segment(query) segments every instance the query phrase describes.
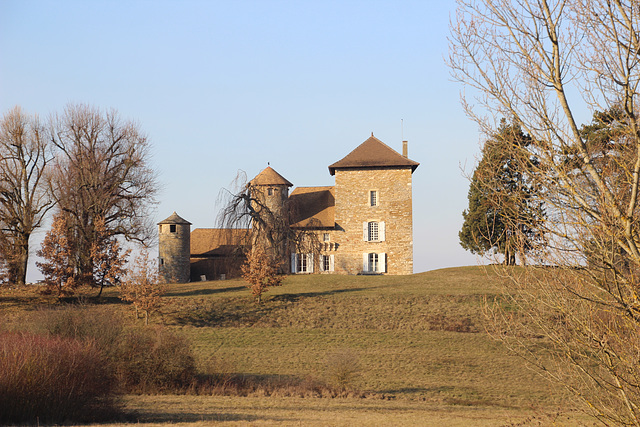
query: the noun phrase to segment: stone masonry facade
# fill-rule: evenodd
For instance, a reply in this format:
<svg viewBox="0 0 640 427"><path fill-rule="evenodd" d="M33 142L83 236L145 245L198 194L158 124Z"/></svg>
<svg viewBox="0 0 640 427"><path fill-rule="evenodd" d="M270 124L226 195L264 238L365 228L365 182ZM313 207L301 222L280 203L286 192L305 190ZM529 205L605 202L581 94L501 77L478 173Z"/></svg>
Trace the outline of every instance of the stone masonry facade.
<svg viewBox="0 0 640 427"><path fill-rule="evenodd" d="M331 234L338 248L335 252L335 272L351 274L363 273L364 255L369 253L384 254L386 266L380 269L385 273L393 275L413 274L412 190L412 172L410 168L396 169L383 169L337 170L335 174L335 217L336 229ZM385 231L384 240L364 241L364 224L369 222L384 223ZM371 206L371 191L377 191L377 206Z"/></svg>

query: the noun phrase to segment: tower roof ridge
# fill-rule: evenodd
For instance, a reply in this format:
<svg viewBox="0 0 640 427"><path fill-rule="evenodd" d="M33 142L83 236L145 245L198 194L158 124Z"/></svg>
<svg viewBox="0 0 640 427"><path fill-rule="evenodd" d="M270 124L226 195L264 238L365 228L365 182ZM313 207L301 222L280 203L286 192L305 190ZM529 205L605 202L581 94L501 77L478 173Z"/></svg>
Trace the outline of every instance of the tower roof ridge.
<svg viewBox="0 0 640 427"><path fill-rule="evenodd" d="M189 222L182 218L174 211L169 217L162 221L158 223L157 224L157 225L166 224L186 224L190 225L193 224Z"/></svg>
<svg viewBox="0 0 640 427"><path fill-rule="evenodd" d="M360 168L375 167L411 167L412 173L420 164L405 157L374 136L372 135L366 140L343 158L329 166L330 175L334 175L336 169Z"/></svg>

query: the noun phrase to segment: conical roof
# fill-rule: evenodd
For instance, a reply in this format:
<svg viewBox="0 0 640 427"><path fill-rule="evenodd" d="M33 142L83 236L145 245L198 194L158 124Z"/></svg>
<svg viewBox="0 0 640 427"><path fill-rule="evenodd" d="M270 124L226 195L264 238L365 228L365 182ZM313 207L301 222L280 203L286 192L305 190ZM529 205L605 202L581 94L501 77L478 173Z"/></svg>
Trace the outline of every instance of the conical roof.
<svg viewBox="0 0 640 427"><path fill-rule="evenodd" d="M158 225L165 224L184 224L191 225L191 223L182 218L174 211L173 214L164 220L158 223Z"/></svg>
<svg viewBox="0 0 640 427"><path fill-rule="evenodd" d="M372 132L371 136L342 159L329 166L330 175L334 175L336 169L383 167L411 167L412 172L418 167L419 163L405 157L375 137Z"/></svg>
<svg viewBox="0 0 640 427"><path fill-rule="evenodd" d="M255 185L285 185L289 187L293 186L293 184L287 180L272 168L269 166L258 174L254 179L250 181L250 184Z"/></svg>

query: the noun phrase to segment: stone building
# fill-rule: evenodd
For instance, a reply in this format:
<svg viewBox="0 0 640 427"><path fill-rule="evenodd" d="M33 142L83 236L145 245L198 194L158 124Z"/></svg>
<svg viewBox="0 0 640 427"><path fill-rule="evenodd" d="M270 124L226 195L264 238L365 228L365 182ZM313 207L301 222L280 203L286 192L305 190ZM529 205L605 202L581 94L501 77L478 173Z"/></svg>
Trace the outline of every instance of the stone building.
<svg viewBox="0 0 640 427"><path fill-rule="evenodd" d="M175 212L166 219L158 223L159 231L159 271L160 280L164 283L184 283L190 281L191 245L190 239L191 235L190 227L191 223L185 220Z"/></svg>
<svg viewBox="0 0 640 427"><path fill-rule="evenodd" d="M413 273L412 185L412 174L419 164L407 157L407 144L403 141L403 155L397 152L372 135L346 156L329 166L329 173L335 177L335 185L331 187L311 187L295 188L290 197L292 206L301 206L300 215L292 227L316 227L322 247L317 261L312 254L292 254L291 271L296 273L309 272L330 272L350 274L389 274L400 275Z"/></svg>
<svg viewBox="0 0 640 427"><path fill-rule="evenodd" d="M285 246L271 249L283 255L283 262L290 273L355 274L385 274L400 275L413 273L412 180L412 174L420 164L408 158L406 141L403 141L403 154L398 153L373 135L340 160L329 166L329 174L335 177L335 186L297 187L289 195L290 182L269 166L249 182L259 193L254 196L274 214L286 218L289 228L315 234L318 248L312 251L295 250ZM243 252L242 242L253 244L267 244L248 237L252 230L195 229L191 234L190 246L191 268L190 280L213 279L236 274L239 270L238 257L230 256L234 251ZM170 244L172 252L184 257L185 242L180 246L170 239L171 235L163 237L164 226L170 227L175 216L183 221L175 226L189 224L175 214L160 223L161 235L160 244ZM161 266L171 264L172 268L165 267L165 271L180 271L184 279L183 260L179 267L167 262L168 250L161 250Z"/></svg>

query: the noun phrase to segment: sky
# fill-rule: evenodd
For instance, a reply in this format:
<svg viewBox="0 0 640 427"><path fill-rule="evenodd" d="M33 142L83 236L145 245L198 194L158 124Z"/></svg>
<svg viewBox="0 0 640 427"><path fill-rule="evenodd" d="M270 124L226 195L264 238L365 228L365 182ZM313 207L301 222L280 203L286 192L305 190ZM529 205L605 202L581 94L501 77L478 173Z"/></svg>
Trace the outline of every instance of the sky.
<svg viewBox="0 0 640 427"><path fill-rule="evenodd" d="M467 175L472 172L480 151L481 137L477 125L465 116L459 100L461 85L452 81L445 60L448 55L449 20L455 12L455 1L277 1L273 0L199 1L119 1L115 0L63 1L0 0L0 115L17 105L42 118L63 110L68 103L84 103L103 109L117 109L122 117L137 121L152 143L152 163L161 187L154 221L161 221L175 211L193 224L192 228L215 227L220 192L228 188L240 170L250 179L269 164L296 186L327 186L335 183L327 168L373 135L401 153L403 138L409 141L409 158L421 163L413 175L414 269L416 273L440 268L478 264L476 257L460 248L458 237L469 186ZM32 264L27 279L39 277Z"/></svg>

